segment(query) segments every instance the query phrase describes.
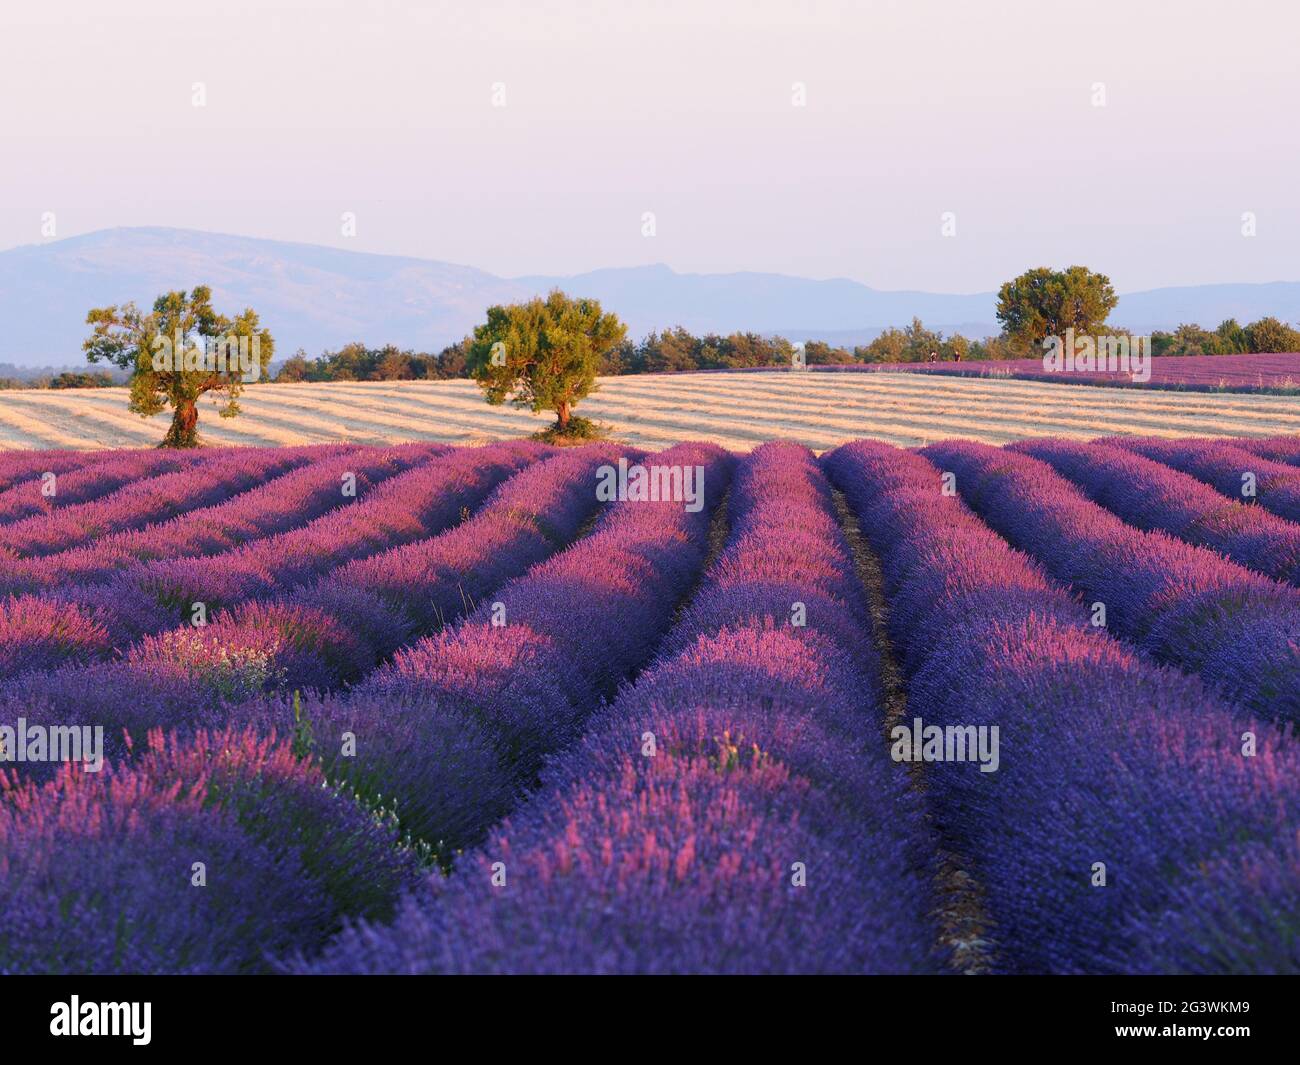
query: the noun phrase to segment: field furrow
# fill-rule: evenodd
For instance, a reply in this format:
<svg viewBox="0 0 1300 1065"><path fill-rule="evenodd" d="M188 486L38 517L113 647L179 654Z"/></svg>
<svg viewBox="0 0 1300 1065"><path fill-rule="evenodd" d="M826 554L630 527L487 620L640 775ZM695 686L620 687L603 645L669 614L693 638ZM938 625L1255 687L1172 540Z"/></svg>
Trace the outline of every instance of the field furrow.
<svg viewBox="0 0 1300 1065"><path fill-rule="evenodd" d="M1190 543L1208 547L1255 571L1289 584L1300 584L1300 524L1283 519L1265 509L1231 500L1200 480L1122 447L1111 447L1102 442L1087 445L1059 439L1012 444L1010 449L1039 458L1077 486L1091 499L1126 522L1143 530L1159 530Z"/></svg>
<svg viewBox="0 0 1300 1065"><path fill-rule="evenodd" d="M948 477L973 509L1009 541L1041 562L1053 576L1073 586L1090 605L1099 625L1123 636L1160 661L1199 674L1240 704L1258 714L1284 719L1300 718L1300 646L1295 639L1300 620L1300 591L1254 573L1205 548L1185 543L1162 532L1146 532L1129 525L1096 504L1046 464L1028 455L967 442L932 445L921 452Z"/></svg>
<svg viewBox="0 0 1300 1065"><path fill-rule="evenodd" d="M564 449L520 438L468 448L387 438L513 436L540 419L484 403L465 383L340 384L319 404L314 386L266 386L266 439L338 439L304 446L0 453L0 971L24 972L581 973L1262 973L1295 971L1300 755L1300 445L1277 428L1295 416L1234 395L1185 397L1016 382L883 374L694 374L620 380L582 404L584 416L618 408L625 436L667 444L690 431L712 439L654 451L612 440ZM220 872L202 894L168 871L179 846ZM90 746L47 756L28 739L64 733ZM121 417L105 390L87 410L101 426ZM1206 436L1225 417L1254 437ZM976 437L898 448L940 432ZM18 403L49 413L72 397ZM1091 440L1108 420L1124 432Z"/></svg>
<svg viewBox="0 0 1300 1065"><path fill-rule="evenodd" d="M38 597L19 596L2 605L9 632L0 634L3 662L11 676L37 668L102 658L113 652L127 652L126 662L108 664L129 674L149 672L207 682L216 698L258 691L273 678L277 644L271 631L242 658L213 638L209 624L227 610L253 598L266 599L323 575L338 565L451 526L510 474L537 455L538 445L496 445L496 454L465 452L446 457L440 450L411 445L378 453L370 477L360 461L351 476L355 489L351 505L330 510L309 524L247 544L222 558L220 567L203 558L167 559L133 566L97 586L56 587ZM280 650L296 662L311 649L303 647L304 632L279 634L290 645ZM61 690L83 690L89 665L60 678ZM26 621L37 602L48 604L40 625Z"/></svg>
<svg viewBox="0 0 1300 1065"><path fill-rule="evenodd" d="M967 751L980 730L998 729L999 766L985 773L982 762L942 756L926 760L926 796L948 841L971 865L994 923L997 969L1019 973L1268 972L1285 963L1285 932L1294 821L1300 809L1300 748L1283 733L1239 715L1192 677L1151 665L1092 625L1090 613L974 516L958 497L943 493L942 463L867 442L838 449L823 460L833 480L843 489L883 567L893 635L904 655L909 712L925 725L968 737ZM1259 757L1241 758L1240 739L1246 730L1259 739Z"/></svg>
<svg viewBox="0 0 1300 1065"><path fill-rule="evenodd" d="M226 453L186 468L137 479L97 500L73 504L54 496L59 505L48 512L13 521L0 528L0 551L21 558L47 555L77 547L91 540L118 532L137 531L150 524L164 521L193 509L212 506L306 462L306 454L280 449L264 449L256 451Z"/></svg>

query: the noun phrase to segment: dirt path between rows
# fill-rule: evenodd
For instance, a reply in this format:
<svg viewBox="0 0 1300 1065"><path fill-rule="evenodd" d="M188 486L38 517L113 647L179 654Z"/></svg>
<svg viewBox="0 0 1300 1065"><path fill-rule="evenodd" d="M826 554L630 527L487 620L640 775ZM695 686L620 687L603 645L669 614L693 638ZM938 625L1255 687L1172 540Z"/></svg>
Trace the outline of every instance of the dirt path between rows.
<svg viewBox="0 0 1300 1065"><path fill-rule="evenodd" d="M995 946L989 937L991 922L985 910L981 888L954 853L944 847L941 832L933 825L931 812L925 814L934 831L939 864L934 886L939 908L936 915L941 943L952 951L950 962L956 971L969 975L988 973L993 967ZM884 721L879 741L886 744L892 727L908 722L906 683L888 631L889 610L880 564L870 547L842 491L833 488L835 510L852 555L855 571L863 588L872 618L872 636L880 654L884 701ZM927 778L923 762L899 764L896 770L909 774L911 786L924 796Z"/></svg>

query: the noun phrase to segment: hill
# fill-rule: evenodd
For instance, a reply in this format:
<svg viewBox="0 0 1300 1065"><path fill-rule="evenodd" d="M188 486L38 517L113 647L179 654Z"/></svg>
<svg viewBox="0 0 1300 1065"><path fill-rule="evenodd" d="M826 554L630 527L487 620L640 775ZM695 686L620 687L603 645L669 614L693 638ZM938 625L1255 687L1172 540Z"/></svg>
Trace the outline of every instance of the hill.
<svg viewBox="0 0 1300 1065"><path fill-rule="evenodd" d="M88 308L133 299L143 305L168 288L211 284L218 308L256 307L285 356L301 346L313 355L355 340L432 352L463 337L491 303L523 299L556 286L599 299L627 321L633 336L679 324L697 333L751 331L845 344L866 343L886 327L904 325L917 315L931 328L978 337L996 331L993 292L964 295L878 290L848 279L819 280L757 272L717 274L679 273L662 264L594 271L571 276L499 277L473 267L423 259L181 229L150 227L111 229L0 252L0 361L27 366L79 364ZM1151 290L1122 296L1113 321L1139 333L1192 321L1211 326L1230 316L1244 322L1268 315L1300 321L1300 283L1229 284Z"/></svg>

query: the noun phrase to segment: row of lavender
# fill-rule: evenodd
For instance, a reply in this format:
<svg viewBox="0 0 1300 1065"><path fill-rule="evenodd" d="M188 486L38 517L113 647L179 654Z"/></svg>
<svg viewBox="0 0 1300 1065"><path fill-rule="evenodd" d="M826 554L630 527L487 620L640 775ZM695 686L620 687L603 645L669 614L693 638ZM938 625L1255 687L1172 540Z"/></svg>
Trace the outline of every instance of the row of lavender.
<svg viewBox="0 0 1300 1065"><path fill-rule="evenodd" d="M280 704L264 698L208 703L201 715L137 660L94 668L120 670L114 677L83 677L83 696L105 681L154 691L152 708L137 705L138 690L99 699L98 711L119 726L166 722L172 733L153 732L144 751L129 748L99 775L62 770L51 782L8 774L0 822L0 971L247 971L264 968L272 956L319 947L345 917L383 919L416 877L428 850L480 835L531 781L542 752L563 741L607 693L649 653L703 561L709 511L623 503L612 507L583 541L498 591L506 623L496 624L497 605L417 645L345 697L311 696L289 742L283 736ZM554 549L554 536L577 535L576 513L594 509L594 478L584 480L575 466L600 454L556 457L533 468L559 463L555 506L537 504L545 480L520 485L495 514L518 538L522 558ZM701 465L713 492L725 485L732 459L715 448L683 448L669 459ZM10 711L34 710L48 683L5 697Z"/></svg>
<svg viewBox="0 0 1300 1065"><path fill-rule="evenodd" d="M182 559L192 582L180 604L213 595L219 581L243 593L202 627L182 623L122 647L98 617L116 617L115 635L147 628L120 624L135 602L123 583L111 587L111 603L69 634L77 618L62 593L12 601L7 615L0 614L0 659L13 677L0 704L39 723L76 718L109 727L109 741L119 755L123 727L138 735L156 723L197 725L223 714L223 707L270 690L333 689L358 680L402 645L457 618L497 587L571 541L598 506L595 482L598 465L614 461L622 449L600 446L545 457L516 473L534 449L505 445L446 456L396 476L346 508L339 507L289 533L256 541L234 557L266 559L257 568L280 582L243 590L210 558ZM475 515L456 525L464 510L487 495ZM91 655L105 656L120 648L122 657L86 662ZM272 570L278 552L290 555ZM294 543L313 549L284 552ZM412 539L418 529L435 535ZM293 564L295 554L312 566Z"/></svg>
<svg viewBox="0 0 1300 1065"><path fill-rule="evenodd" d="M1002 743L999 771L982 775L963 762L927 764L927 797L948 840L980 883L994 928L996 967L1010 972L1275 972L1300 970L1296 901L1300 870L1300 748L1281 731L1239 713L1191 676L1151 664L1092 624L1093 613L987 527L956 496L942 494L943 471L921 456L867 442L844 446L825 459L830 476L844 489L885 569L892 633L906 670L908 713L942 727L998 727ZM928 452L958 474L1004 529L1023 529L1025 542L1037 545L1043 525L1004 517L1032 503L1061 521L1073 502L1044 490L1045 479L1035 475L1036 497L1024 489L1027 459L953 445ZM1091 513L1094 534L1104 545L1111 528ZM1118 571L1111 579L1122 583L1136 578Z"/></svg>
<svg viewBox="0 0 1300 1065"><path fill-rule="evenodd" d="M369 488L413 465L411 461L439 454L431 448L388 449L332 447L312 450L311 462L205 507L186 508L169 520L136 513L129 489L92 501L72 502L59 487L59 507L25 519L25 523L47 538L70 518L92 529L92 542L68 540L42 555L13 549L0 566L0 587L11 593L35 592L88 582L98 583L140 562L230 552L261 539L314 520L335 507L364 496ZM137 489L157 496L159 479L143 479ZM356 495L343 495L344 479L350 474L355 477ZM257 453L240 463L258 464ZM108 531L103 525L112 524L118 531Z"/></svg>
<svg viewBox="0 0 1300 1065"><path fill-rule="evenodd" d="M215 619L243 602L285 595L351 559L422 538L453 525L497 485L540 454L532 445L499 445L495 448L451 453L422 446L333 455L218 504L162 523L146 523L84 549L11 562L10 577L25 566L19 580L37 578L38 590L18 595L0 615L0 667L5 675L127 653L146 636ZM56 628L45 630L39 618L62 619ZM124 493L109 496L106 506Z"/></svg>
<svg viewBox="0 0 1300 1065"><path fill-rule="evenodd" d="M406 902L396 924L351 926L322 960L296 967L317 972L926 972L939 966L930 914L933 854L917 800L889 759L883 741L878 668L863 596L824 480L809 452L794 445L766 444L741 463L728 500L729 539L690 605L674 626L653 666L595 718L581 739L548 762L533 798L447 879L436 878Z"/></svg>
<svg viewBox="0 0 1300 1065"><path fill-rule="evenodd" d="M35 860L0 858L16 918L74 941L55 950L39 933L13 933L0 969L244 970L266 964L267 951L311 953L347 917L384 923L431 846L440 857L478 840L533 784L546 755L565 751L620 681L642 665L699 568L706 517L675 508L613 507L593 535L517 580L512 577L572 540L596 509L592 478L617 452L599 448L552 456L543 449L414 456L390 481L419 489L403 515L372 530L374 491L340 510L341 547L315 531L290 566L293 581L236 583L211 629L219 638L176 665L190 628L137 628L122 660L86 665L77 654L51 673L27 672L5 693L6 716L180 727L97 782L67 776L10 788L0 827L6 855L28 846ZM741 468L728 549L664 647L659 664L545 770L545 787L430 902L404 902L397 934L361 924L330 952L322 967L411 969L926 969L926 835L896 774L883 769L871 694L879 687L859 590L821 480L798 449L762 448ZM996 817L1014 817L1023 783L1027 800L1048 804L1074 776L1065 754L1045 757L1042 775L1003 782L941 768L933 802L959 847L986 862L1007 969L1261 969L1296 966L1285 932L1297 866L1280 828L1293 813L1294 758L1280 735L1237 718L1215 696L1170 670L1156 670L1102 634L1031 565L1032 579L1007 578L987 528L987 556L960 555L971 571L926 561L913 596L900 579L893 614L926 620L925 595L944 597L983 566L1000 578L972 589L977 628L1030 603L1058 626L1043 643L994 645L1008 655L991 680L964 679L991 658L990 645L970 640L971 658L912 674L911 697L943 720L933 692L1058 693L1069 641L1083 629L1081 683L1062 697L1062 748L1111 706L1127 711L1154 691L1138 740L1166 752L1114 769L1114 796L1133 791L1132 773L1148 774L1153 797L1191 766L1202 774L1184 805L1195 822L1248 825L1237 850L1218 851L1162 810L1159 824L1117 849L1128 889L1134 870L1169 874L1114 905L1142 915L1121 926L1114 910L1076 894L1075 867L1030 834L1049 886L1036 894L992 849L1013 839ZM54 868L76 849L102 856L106 882L159 900L139 879L196 838L259 894L282 863L305 893L296 917L266 888L267 905L224 952L201 945L239 915L192 896L162 924L129 905L118 917L111 943L90 937L82 965L67 915L106 915L102 882L88 901ZM1161 479L1164 468L1092 444L1098 463L1128 480L1108 495L1104 475L1088 490L1120 517L1237 554L1245 565L1266 570L1289 530L1257 509ZM1042 462L987 448L959 469L944 444L933 450L958 486L988 511L1045 498L1059 534L1092 527L1103 539L1136 531L1073 491ZM1209 592L1283 606L1255 617L1283 668L1289 590L1202 550ZM288 683L334 689L463 612L472 617L427 638L345 694L308 694L290 747L271 737L295 725L288 701L246 696ZM1298 456L1286 442L1251 444L1270 497L1277 499ZM950 627L969 603L897 633L903 648L951 650ZM919 461L916 493L942 501L941 535L965 550L975 541L944 526L958 502L938 494L940 470ZM1031 943L1062 919L1101 929L1118 945L1096 952L1083 940ZM1210 954L1188 928L1152 916L1166 899L1222 932ZM1285 690L1255 680L1226 690L1274 717L1286 713ZM254 670L194 670L216 647L266 653ZM1090 449L1033 445L1087 488ZM1173 539L1137 540L1110 558L1129 565L1146 550L1179 559ZM716 450L659 460L705 464L714 493L731 462ZM782 852L804 847L813 862L792 858L783 894L764 891ZM1170 737L1166 713L1179 704L1211 724ZM751 830L753 863L729 864L738 822ZM1193 840L1170 865L1153 843L1169 830ZM30 600L48 607L93 603L56 586ZM1188 661L1114 623L1116 633L1188 669ZM1223 736L1253 732L1261 752L1247 761ZM124 834L138 847L132 869L108 854ZM854 495L839 452L826 465ZM634 835L646 817L669 843ZM1053 554L1054 573L1092 592ZM244 498L312 469L293 467ZM41 890L66 900L57 913L40 905ZM605 909L588 914L575 900L603 898ZM227 861L231 848L248 843L245 865Z"/></svg>
<svg viewBox="0 0 1300 1065"><path fill-rule="evenodd" d="M1074 588L1092 607L1094 623L1131 642L1154 659L1197 674L1248 711L1277 719L1300 718L1300 590L1231 560L1210 547L1172 536L1162 528L1175 528L1192 539L1213 543L1280 575L1295 575L1286 558L1296 541L1244 506L1218 527L1215 522L1236 505L1225 496L1210 500L1198 526L1186 519L1200 504L1187 485L1188 499L1179 509L1163 486L1161 502L1171 513L1152 521L1148 499L1162 477L1158 469L1116 457L1110 445L1089 445L1081 460L1076 444L1049 442L1000 448L952 440L922 450L978 514L1009 542L1038 560L1052 576ZM1114 510L1099 505L1049 464L1023 451L1041 453L1089 487ZM1253 544L1238 531L1253 526L1258 534ZM1120 515L1157 527L1147 530L1127 523ZM1098 477L1087 470L1091 464L1102 471Z"/></svg>

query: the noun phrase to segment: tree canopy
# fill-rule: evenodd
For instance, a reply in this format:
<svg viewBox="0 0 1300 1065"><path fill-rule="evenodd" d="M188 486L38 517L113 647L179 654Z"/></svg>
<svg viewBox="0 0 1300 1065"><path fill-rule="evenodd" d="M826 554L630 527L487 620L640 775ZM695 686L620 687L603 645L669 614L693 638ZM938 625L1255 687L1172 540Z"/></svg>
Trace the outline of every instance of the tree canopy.
<svg viewBox="0 0 1300 1065"><path fill-rule="evenodd" d="M1063 271L1042 267L1031 269L1001 286L996 312L1006 337L1014 342L1037 348L1047 336L1062 336L1069 328L1080 334L1095 334L1101 331L1109 313L1117 306L1118 298L1108 278L1081 266L1072 266Z"/></svg>
<svg viewBox="0 0 1300 1065"><path fill-rule="evenodd" d="M94 328L83 346L89 362L107 361L131 372L129 410L148 418L171 406L174 418L161 446L197 447L197 400L207 392L226 396L226 402L218 414L225 419L237 416L245 376L254 381L264 374L273 356L274 342L268 330L260 328L258 315L250 308L231 320L212 308L210 288L199 285L189 292L174 290L157 297L149 314L141 312L133 302L90 310L86 322Z"/></svg>
<svg viewBox="0 0 1300 1065"><path fill-rule="evenodd" d="M554 411L557 417L555 432L569 433L573 407L595 388L595 378L605 360L626 338L626 327L614 314L603 312L598 300L571 298L559 290L552 290L545 299L537 298L524 303L488 308L486 323L475 328L468 358L468 369L486 393L487 402L497 406L507 401L535 412Z"/></svg>

